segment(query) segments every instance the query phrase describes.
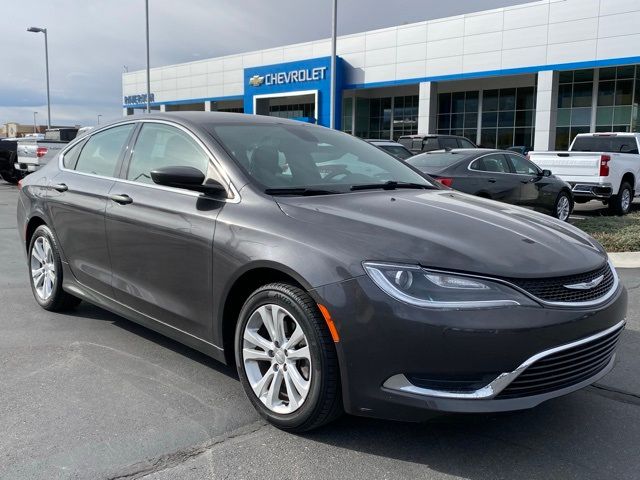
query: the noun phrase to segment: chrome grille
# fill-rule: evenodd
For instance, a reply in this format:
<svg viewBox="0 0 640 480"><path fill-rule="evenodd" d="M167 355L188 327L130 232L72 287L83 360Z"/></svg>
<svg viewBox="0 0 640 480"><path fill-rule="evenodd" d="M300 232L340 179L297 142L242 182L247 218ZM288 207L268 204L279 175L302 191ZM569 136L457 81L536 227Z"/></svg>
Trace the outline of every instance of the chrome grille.
<svg viewBox="0 0 640 480"><path fill-rule="evenodd" d="M603 267L593 271L581 274L543 279L508 279L508 281L516 285L536 297L544 301L551 302L584 302L596 300L607 294L611 289L615 282L615 274L607 262ZM566 285L571 285L590 282L601 276L603 276L603 280L596 286L592 288L580 290L567 288Z"/></svg>
<svg viewBox="0 0 640 480"><path fill-rule="evenodd" d="M616 330L589 342L561 351L538 360L528 367L495 398L512 398L542 394L562 389L577 384L594 376L607 366L615 352L618 341L623 328L621 327Z"/></svg>

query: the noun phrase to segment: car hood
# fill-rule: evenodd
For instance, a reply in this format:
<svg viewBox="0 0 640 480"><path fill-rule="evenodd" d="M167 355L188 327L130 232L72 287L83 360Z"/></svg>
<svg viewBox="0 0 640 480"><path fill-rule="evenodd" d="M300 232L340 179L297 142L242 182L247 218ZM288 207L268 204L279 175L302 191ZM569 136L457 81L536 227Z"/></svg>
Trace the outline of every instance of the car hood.
<svg viewBox="0 0 640 480"><path fill-rule="evenodd" d="M362 269L360 262L367 260L413 263L428 267L503 277L529 278L569 275L597 269L606 262L606 255L595 241L575 227L547 216L525 209L448 190L398 190L394 191L371 191L334 195L307 197L278 197L277 201L283 213L299 222L306 223L304 236L311 240L315 248L330 249L352 267Z"/></svg>

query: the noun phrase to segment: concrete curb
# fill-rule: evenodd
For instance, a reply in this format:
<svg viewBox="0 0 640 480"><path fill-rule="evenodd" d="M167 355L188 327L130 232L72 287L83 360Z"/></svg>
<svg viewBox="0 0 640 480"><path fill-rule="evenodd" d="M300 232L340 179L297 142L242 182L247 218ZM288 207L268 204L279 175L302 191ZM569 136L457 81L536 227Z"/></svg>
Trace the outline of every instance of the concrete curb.
<svg viewBox="0 0 640 480"><path fill-rule="evenodd" d="M608 254L610 258L616 268L640 268L640 252L613 252Z"/></svg>

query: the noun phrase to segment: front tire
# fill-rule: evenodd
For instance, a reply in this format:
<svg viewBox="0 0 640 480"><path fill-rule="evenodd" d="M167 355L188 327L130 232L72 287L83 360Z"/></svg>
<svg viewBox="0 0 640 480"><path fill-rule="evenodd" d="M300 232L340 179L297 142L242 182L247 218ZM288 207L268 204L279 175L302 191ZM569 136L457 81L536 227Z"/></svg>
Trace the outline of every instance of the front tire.
<svg viewBox="0 0 640 480"><path fill-rule="evenodd" d="M624 181L621 184L618 194L611 198L609 202L609 207L612 212L616 215L624 215L628 214L631 208L631 204L633 200L633 190L631 186L628 182Z"/></svg>
<svg viewBox="0 0 640 480"><path fill-rule="evenodd" d="M566 222L569 218L572 211L573 205L572 200L569 194L565 191L561 191L556 199L554 206L553 212L553 216L558 219Z"/></svg>
<svg viewBox="0 0 640 480"><path fill-rule="evenodd" d="M37 227L30 240L28 255L29 263L30 283L34 297L40 306L46 310L53 311L65 311L77 306L81 300L64 291L62 287L62 279L63 271L58 246L50 229L45 224Z"/></svg>
<svg viewBox="0 0 640 480"><path fill-rule="evenodd" d="M273 283L257 289L246 301L240 313L235 335L235 358L240 379L247 395L258 412L268 421L280 429L295 432L309 431L329 422L342 412L341 393L338 362L335 346L322 316L312 298L300 288L282 283Z"/></svg>

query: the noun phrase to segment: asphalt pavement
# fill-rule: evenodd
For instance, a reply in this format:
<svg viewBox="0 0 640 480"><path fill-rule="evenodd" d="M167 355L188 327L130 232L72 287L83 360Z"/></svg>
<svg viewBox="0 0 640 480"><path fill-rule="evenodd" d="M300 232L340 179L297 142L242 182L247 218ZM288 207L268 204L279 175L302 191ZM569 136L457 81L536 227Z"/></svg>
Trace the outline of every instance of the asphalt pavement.
<svg viewBox="0 0 640 480"><path fill-rule="evenodd" d="M594 386L527 411L486 415L442 415L422 425L346 417L306 436L284 433L262 422L245 397L234 370L129 321L83 302L71 315L44 312L31 297L24 252L15 226L16 188L0 181L0 479L53 479L64 478L101 479L141 478L152 479L194 479L217 478L246 479L406 478L443 479L640 479L640 269L620 269L620 275L630 294L628 321L614 370Z"/></svg>

